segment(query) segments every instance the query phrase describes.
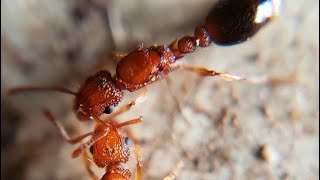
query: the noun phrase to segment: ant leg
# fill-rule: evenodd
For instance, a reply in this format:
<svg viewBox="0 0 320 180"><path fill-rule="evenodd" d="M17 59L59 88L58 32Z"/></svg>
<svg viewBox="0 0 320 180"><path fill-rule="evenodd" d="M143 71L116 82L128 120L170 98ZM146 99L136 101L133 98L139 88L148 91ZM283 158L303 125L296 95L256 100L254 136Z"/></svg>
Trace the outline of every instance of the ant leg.
<svg viewBox="0 0 320 180"><path fill-rule="evenodd" d="M135 158L137 162L136 165L135 175L134 179L137 180L142 180L143 173L142 166L142 158L140 146L138 145L138 141L131 130L130 129L126 129L125 131L128 137L133 141L134 151ZM120 123L122 124L126 123L125 121L124 123ZM141 120L141 117L140 118Z"/></svg>
<svg viewBox="0 0 320 180"><path fill-rule="evenodd" d="M168 87L171 87L171 81L169 75L167 78L166 76L166 81L165 81L167 84L169 91L169 92L171 96L178 108L179 113L183 116L184 120L190 125L192 125L192 123L191 119L187 116L185 114L183 110L183 104L181 104L185 101L184 99L185 97L183 97L179 99L179 98L175 96L171 89ZM185 93L185 96L186 96L187 93Z"/></svg>
<svg viewBox="0 0 320 180"><path fill-rule="evenodd" d="M133 131L127 130L126 129L127 136L133 141L134 151L134 155L137 162L136 165L135 175L134 180L142 180L143 173L142 166L142 158L140 146L139 147L138 142L137 140L132 132Z"/></svg>
<svg viewBox="0 0 320 180"><path fill-rule="evenodd" d="M197 67L193 67L195 66L179 63L173 64L173 68L178 68L194 72L200 75L201 76L218 76L222 78L227 81L233 81L246 80L246 81L251 83L258 84L267 83L272 85L285 84L291 84L296 82L297 78L296 79L296 74L290 74L289 76L281 77L268 77L264 76L250 77L242 77L238 75L234 75L226 73L222 73L214 70L209 70L205 68Z"/></svg>
<svg viewBox="0 0 320 180"><path fill-rule="evenodd" d="M76 149L74 150L72 154L72 158L76 158L77 157L81 154L89 147L92 145L101 138L105 136L109 133L109 128L107 128L103 131L94 132L91 139L88 141L82 144Z"/></svg>
<svg viewBox="0 0 320 180"><path fill-rule="evenodd" d="M128 54L120 53L112 53L111 55L112 59L119 60L119 61L127 55Z"/></svg>
<svg viewBox="0 0 320 180"><path fill-rule="evenodd" d="M65 140L71 144L75 144L79 142L83 139L91 135L94 135L94 132L90 132L79 136L71 139L66 132L64 128L64 127L61 126L55 119L50 111L46 109L44 109L43 112L43 114L47 117L49 121L53 123L53 124L59 131L61 135Z"/></svg>
<svg viewBox="0 0 320 180"><path fill-rule="evenodd" d="M134 147L134 154L137 161L135 175L135 180L142 180L142 160L140 147L136 144L138 144L138 140L135 137L133 133L130 129L126 129L124 130L127 136L132 140ZM133 124L136 124L142 122L142 118L140 117L138 118L127 121L124 122L119 124L115 119L111 120L111 123L114 123L116 128L121 128L121 127Z"/></svg>
<svg viewBox="0 0 320 180"><path fill-rule="evenodd" d="M91 164L92 160L89 156L87 151L86 150L83 154L83 162L85 166L85 167L88 172L90 176L93 180L98 180L101 178L98 178L98 177L93 171L91 168Z"/></svg>
<svg viewBox="0 0 320 180"><path fill-rule="evenodd" d="M95 115L92 114L91 117L92 115L94 122L95 120L97 124L103 124L101 125L109 124L105 122Z"/></svg>
<svg viewBox="0 0 320 180"><path fill-rule="evenodd" d="M137 180L142 180L142 162L141 151L139 146L135 144L134 151L135 157L137 161L135 173L135 175L134 179Z"/></svg>
<svg viewBox="0 0 320 180"><path fill-rule="evenodd" d="M93 132L92 137L89 141L86 142L81 145L75 150L74 150L72 154L72 158L76 158L77 157L82 153L89 147L92 145L101 138L105 136L109 133L109 128L104 129L106 130L101 131L97 131ZM139 118L133 119L116 125L113 127L119 128L124 126L138 123L142 122L142 118L140 116Z"/></svg>
<svg viewBox="0 0 320 180"><path fill-rule="evenodd" d="M135 119L129 120L119 124L116 120L112 119L114 120L111 120L111 123L115 124L114 127L119 128L123 127L124 126L135 124L142 122L142 117L140 117ZM125 133L129 138L130 139L133 141L133 144L137 144L138 142L138 141L135 137L133 132L129 129L124 129Z"/></svg>
<svg viewBox="0 0 320 180"><path fill-rule="evenodd" d="M223 73L213 70L209 70L205 68L200 67L196 67L191 65L179 63L178 63L174 65L175 68L179 68L185 70L186 70L197 73L198 74L201 76L218 76L222 78L227 81L232 81L245 80L246 78L236 75L229 74L225 73Z"/></svg>
<svg viewBox="0 0 320 180"><path fill-rule="evenodd" d="M118 109L118 110L114 112L109 116L108 115L107 120L114 119L114 117L115 117L129 110L133 106L137 104L141 103L146 94L147 90L147 89L148 88L144 87L143 86L142 91L139 96L131 101L130 103L119 108Z"/></svg>
<svg viewBox="0 0 320 180"><path fill-rule="evenodd" d="M93 68L89 71L90 75L91 73L95 73L97 70L101 70L109 64L109 63L113 63L113 62L109 60L116 60L118 64L118 61L122 60L121 59L127 55L128 54L120 53L106 53L104 54L99 58L98 58L97 62Z"/></svg>
<svg viewBox="0 0 320 180"><path fill-rule="evenodd" d="M114 126L117 128L120 128L124 126L135 124L142 122L142 117L141 116L138 118L134 119L123 122L119 124L120 123L116 123ZM117 122L114 120L112 120L112 122Z"/></svg>
<svg viewBox="0 0 320 180"><path fill-rule="evenodd" d="M164 180L174 180L181 169L184 165L182 160L180 160L176 165L173 171L167 176L162 179Z"/></svg>

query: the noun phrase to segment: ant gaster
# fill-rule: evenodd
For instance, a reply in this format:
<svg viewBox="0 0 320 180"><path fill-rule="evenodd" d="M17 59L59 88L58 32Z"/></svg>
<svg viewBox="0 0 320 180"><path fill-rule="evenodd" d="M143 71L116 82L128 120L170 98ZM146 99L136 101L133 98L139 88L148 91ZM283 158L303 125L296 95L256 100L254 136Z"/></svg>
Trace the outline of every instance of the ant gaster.
<svg viewBox="0 0 320 180"><path fill-rule="evenodd" d="M165 76L170 72L178 68L194 72L202 76L219 76L226 80L243 80L244 78L238 76L201 68L179 63L177 60L181 58L186 54L194 52L197 47L206 47L214 43L221 45L234 45L245 41L257 33L259 29L269 22L272 18L278 15L281 4L281 0L220 0L210 11L203 25L196 27L194 36L186 36L180 39L174 41L168 45L156 45L144 48L140 47L127 55L118 54L114 54L114 58L120 59L116 69L116 74L113 76L107 71L102 70L87 79L78 92L73 92L61 87L19 87L10 90L11 94L24 91L43 90L58 91L76 96L74 109L79 119L85 121L91 119L96 119L104 113L109 114L121 101L123 97L123 91L126 90L133 92ZM145 90L139 97L119 110L117 114L127 110L132 106L144 95Z"/></svg>

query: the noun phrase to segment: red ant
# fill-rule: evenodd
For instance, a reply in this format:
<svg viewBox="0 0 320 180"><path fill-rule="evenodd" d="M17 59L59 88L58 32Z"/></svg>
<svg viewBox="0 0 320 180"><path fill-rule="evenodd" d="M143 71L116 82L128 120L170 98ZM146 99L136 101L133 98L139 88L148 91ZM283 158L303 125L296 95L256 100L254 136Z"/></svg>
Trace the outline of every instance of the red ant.
<svg viewBox="0 0 320 180"><path fill-rule="evenodd" d="M85 121L92 119L100 121L98 117L104 113L109 115L113 110L121 101L123 97L123 91L126 90L132 92L144 87L144 91L139 97L120 109L117 113L113 113L112 117L129 109L144 95L147 85L161 78L166 77L168 73L178 68L191 71L203 76L219 76L226 80L243 80L244 78L238 76L206 69L179 63L176 61L181 58L186 54L194 52L197 47L206 47L213 43L224 45L231 45L240 43L245 41L257 33L259 29L269 22L273 17L277 15L281 4L281 0L240 0L236 1L230 0L225 0L217 2L209 13L203 25L196 27L194 37L190 36L186 36L178 40L173 41L169 46L155 45L145 48L140 47L127 55L119 54L114 54L113 57L120 60L116 68L116 74L112 77L108 71L100 71L87 79L77 93L61 87L20 87L9 90L10 94L26 91L44 90L53 91L58 91L76 96L75 103L73 108L80 120Z"/></svg>
<svg viewBox="0 0 320 180"><path fill-rule="evenodd" d="M131 174L129 170L122 167L120 163L126 163L130 155L129 143L129 139L121 129L121 128L125 126L139 123L142 121L141 117L136 119L129 120L119 124L115 120L105 123L96 125L95 130L91 132L87 133L71 139L67 134L65 130L54 118L52 114L47 110L42 111L46 117L55 125L64 139L71 144L75 144L79 142L88 136L92 136L91 139L81 145L72 153L72 157L75 158L82 154L83 154L85 166L90 175L94 179L100 179L95 174L90 168L89 160L91 159L85 150L89 147L91 152L93 156L93 160L97 166L102 168L105 167L106 171L101 180L111 180L116 179L131 180ZM133 142L134 146L135 154L137 160L135 178L137 180L142 180L142 167L140 150L137 145L136 141L132 136L132 134L128 134Z"/></svg>
<svg viewBox="0 0 320 180"><path fill-rule="evenodd" d="M72 144L78 142L91 135L92 137L89 141L83 144L73 152L72 156L76 157L83 153L89 146L93 145L93 155L95 163L100 167L106 166L106 173L101 179L111 179L115 178L130 179L130 172L121 167L120 163L124 163L128 160L129 151L125 143L126 141L119 129L120 127L140 122L142 120L137 119L118 124L113 123L109 121L105 122L98 118L104 113L109 115L113 110L121 101L123 97L123 91L126 90L132 92L144 88L142 94L128 104L112 114L109 119L129 109L134 105L139 102L144 95L147 85L160 79L167 76L168 73L178 68L191 71L203 76L218 76L226 80L243 80L244 78L238 76L179 63L176 61L186 54L194 52L197 47L206 47L214 43L221 45L234 45L245 41L256 34L258 30L268 23L273 17L277 15L281 4L281 0L222 0L217 3L209 13L203 25L196 27L194 36L186 36L173 42L167 46L159 45L155 45L146 48L140 47L127 55L119 54L114 54L113 57L120 60L117 66L115 75L113 76L107 71L102 70L87 79L77 93L61 87L52 86L48 87L33 87L29 86L14 88L8 91L12 94L27 91L56 91L69 94L75 96L74 110L80 120L85 121L94 119L99 123L93 132L88 133L74 139L70 139L66 134L64 130L54 119L49 111L45 111L45 115L56 125L65 139ZM141 164L139 158L137 158L137 179L141 179ZM91 170L86 166L92 177L95 177ZM114 155L107 154L112 151Z"/></svg>

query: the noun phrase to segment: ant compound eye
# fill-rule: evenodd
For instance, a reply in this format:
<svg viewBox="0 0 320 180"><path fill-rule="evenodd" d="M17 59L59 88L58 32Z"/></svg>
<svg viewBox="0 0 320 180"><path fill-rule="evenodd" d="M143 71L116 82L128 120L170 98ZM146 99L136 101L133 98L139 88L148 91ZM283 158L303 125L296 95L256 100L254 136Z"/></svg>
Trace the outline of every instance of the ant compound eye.
<svg viewBox="0 0 320 180"><path fill-rule="evenodd" d="M114 105L111 105L107 106L103 112L106 114L108 114L112 113L115 107Z"/></svg>
<svg viewBox="0 0 320 180"><path fill-rule="evenodd" d="M126 145L126 146L130 147L131 146L131 142L129 138L127 137L126 136L124 141Z"/></svg>
<svg viewBox="0 0 320 180"><path fill-rule="evenodd" d="M93 147L93 145L92 147L91 145L89 150L92 155L94 150Z"/></svg>

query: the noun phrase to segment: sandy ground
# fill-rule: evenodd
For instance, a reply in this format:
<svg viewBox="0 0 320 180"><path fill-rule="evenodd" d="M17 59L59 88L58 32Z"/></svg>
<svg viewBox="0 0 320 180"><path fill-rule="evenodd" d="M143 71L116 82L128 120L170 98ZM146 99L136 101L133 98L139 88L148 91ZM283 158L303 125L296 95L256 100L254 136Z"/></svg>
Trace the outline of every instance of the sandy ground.
<svg viewBox="0 0 320 180"><path fill-rule="evenodd" d="M129 127L135 134L141 145L144 169L144 179L161 179L168 175L177 167L181 167L177 173L177 179L319 179L319 7L319 1L315 0L303 1L286 1L281 15L246 43L230 47L218 47L213 45L199 50L185 57L182 61L199 66L249 77L264 77L275 81L255 84L247 82L227 82L217 78L201 78L192 73L179 70L171 73L166 80L162 80L148 86L148 92L145 101L119 117L120 122L143 115L143 123ZM58 120L66 127L68 132L74 135L92 130L92 123L81 123L76 120L72 111L73 97L57 93L27 93L12 97L6 96L5 91L11 87L21 85L60 85L75 90L93 70L100 56L112 52L129 52L139 45L166 44L177 38L187 35L192 35L195 27L201 22L214 2L207 0L167 0L159 1L135 0L103 1L97 0L95 5L84 0L55 1L45 0L20 1L16 0L2 0L1 5L1 103L1 177L5 179L50 180L89 179L80 158L72 159L70 155L75 146L65 143L56 130L42 115L41 108L50 108ZM100 68L114 72L116 62L110 59L105 66ZM140 93L127 93L123 105ZM135 160L133 156L127 166L133 173ZM96 173L101 175L104 170L95 168ZM265 160L260 159L261 151ZM107 13L110 18L108 23Z"/></svg>

